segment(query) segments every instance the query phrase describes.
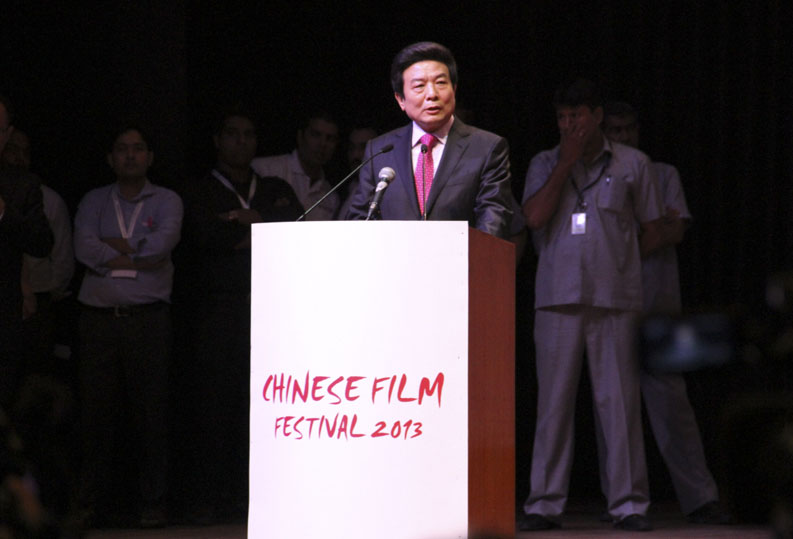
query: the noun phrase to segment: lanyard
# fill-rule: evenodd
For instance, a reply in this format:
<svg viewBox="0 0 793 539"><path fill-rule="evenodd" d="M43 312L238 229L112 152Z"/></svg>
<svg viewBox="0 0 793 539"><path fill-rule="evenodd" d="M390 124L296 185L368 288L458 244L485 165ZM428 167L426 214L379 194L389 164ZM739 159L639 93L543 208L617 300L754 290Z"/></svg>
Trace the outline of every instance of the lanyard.
<svg viewBox="0 0 793 539"><path fill-rule="evenodd" d="M252 174L248 197L247 200L243 199L228 179L215 169L212 169L212 175L223 185L237 196L242 208L246 209L250 209L250 203L255 195L257 184L256 176Z"/></svg>
<svg viewBox="0 0 793 539"><path fill-rule="evenodd" d="M587 185L583 189L579 189L574 178L571 175L571 183L577 195L577 207L584 211L587 207L587 203L583 198L583 194L599 182L610 163L611 155L612 154L608 153L605 161L596 179Z"/></svg>
<svg viewBox="0 0 793 539"><path fill-rule="evenodd" d="M124 220L123 214L119 200L116 194L114 192L112 196L119 229L121 234L124 239L129 239L132 235L136 226L138 218L143 206L143 200L139 201L136 205L130 220L129 229Z"/></svg>

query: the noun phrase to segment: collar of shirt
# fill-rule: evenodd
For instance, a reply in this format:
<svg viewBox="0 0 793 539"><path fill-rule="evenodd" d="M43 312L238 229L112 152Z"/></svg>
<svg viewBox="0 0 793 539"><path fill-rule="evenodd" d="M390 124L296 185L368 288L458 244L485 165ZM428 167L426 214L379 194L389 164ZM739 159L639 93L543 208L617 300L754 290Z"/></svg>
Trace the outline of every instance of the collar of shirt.
<svg viewBox="0 0 793 539"><path fill-rule="evenodd" d="M432 133L439 141L432 147L432 155L435 171L437 171L441 161L448 136L454 120L454 115L446 124L436 131ZM412 133L412 148L411 153L412 165L412 169L415 170L418 162L421 146L420 139L426 132L414 122Z"/></svg>
<svg viewBox="0 0 793 539"><path fill-rule="evenodd" d="M112 193L116 195L120 201L123 201L131 203L135 203L154 194L155 190L153 185L147 178L143 187L139 193L131 200L128 200L121 196L118 183L113 184Z"/></svg>
<svg viewBox="0 0 793 539"><path fill-rule="evenodd" d="M603 159L609 155L613 155L612 144L610 140L604 135L603 137L603 145L593 160L590 167L596 165L594 164L600 163Z"/></svg>
<svg viewBox="0 0 793 539"><path fill-rule="evenodd" d="M319 179L312 183L310 178L303 169L298 156L298 150L294 149L292 153L289 156L290 164L289 166L293 174L298 173L310 184L314 184L319 185L326 180L324 169L324 167L321 171L321 175Z"/></svg>
<svg viewBox="0 0 793 539"><path fill-rule="evenodd" d="M438 140L440 144L445 145L455 117L452 115L449 121L439 129L432 133ZM414 148L420 144L420 140L423 135L427 133L413 121L412 140L412 147Z"/></svg>

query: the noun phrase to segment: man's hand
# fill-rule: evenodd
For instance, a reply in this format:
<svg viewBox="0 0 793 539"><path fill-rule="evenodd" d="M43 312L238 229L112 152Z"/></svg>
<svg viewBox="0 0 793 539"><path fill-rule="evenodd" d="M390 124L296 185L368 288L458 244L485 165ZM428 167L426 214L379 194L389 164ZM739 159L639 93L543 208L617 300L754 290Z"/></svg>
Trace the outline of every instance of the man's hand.
<svg viewBox="0 0 793 539"><path fill-rule="evenodd" d="M679 244L683 239L689 220L681 219L679 211L667 206L665 215L655 221L641 225L640 242L640 251L642 257L649 255L662 248Z"/></svg>
<svg viewBox="0 0 793 539"><path fill-rule="evenodd" d="M561 133L560 148L560 163L567 165L571 165L580 159L583 155L588 134L584 128L574 126Z"/></svg>
<svg viewBox="0 0 793 539"><path fill-rule="evenodd" d="M136 252L129 244L125 238L101 238L102 242L108 245L120 253L125 254L132 254Z"/></svg>
<svg viewBox="0 0 793 539"><path fill-rule="evenodd" d="M667 213L662 219L662 234L664 245L676 245L682 241L689 221L681 219L679 211L670 207L666 208Z"/></svg>
<svg viewBox="0 0 793 539"><path fill-rule="evenodd" d="M108 261L105 266L111 269L136 269L135 265L129 257L125 253Z"/></svg>
<svg viewBox="0 0 793 539"><path fill-rule="evenodd" d="M219 214L219 219L226 221L236 221L240 224L244 225L248 225L262 221L261 215L256 210L240 208Z"/></svg>

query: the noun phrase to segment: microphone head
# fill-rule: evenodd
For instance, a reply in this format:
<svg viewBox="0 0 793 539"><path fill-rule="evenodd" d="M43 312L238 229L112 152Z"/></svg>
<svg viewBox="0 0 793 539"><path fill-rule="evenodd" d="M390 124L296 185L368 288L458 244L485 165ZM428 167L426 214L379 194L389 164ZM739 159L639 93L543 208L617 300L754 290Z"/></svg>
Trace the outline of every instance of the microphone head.
<svg viewBox="0 0 793 539"><path fill-rule="evenodd" d="M420 149L421 153L426 154L428 151L428 147L427 145L422 143L420 147Z"/></svg>
<svg viewBox="0 0 793 539"><path fill-rule="evenodd" d="M383 167L378 174L378 179L387 183L390 183L395 177L396 173L393 168L389 167Z"/></svg>
<svg viewBox="0 0 793 539"><path fill-rule="evenodd" d="M389 152L393 149L394 145L392 144L388 144L384 146L383 146L378 153L382 154L385 153Z"/></svg>

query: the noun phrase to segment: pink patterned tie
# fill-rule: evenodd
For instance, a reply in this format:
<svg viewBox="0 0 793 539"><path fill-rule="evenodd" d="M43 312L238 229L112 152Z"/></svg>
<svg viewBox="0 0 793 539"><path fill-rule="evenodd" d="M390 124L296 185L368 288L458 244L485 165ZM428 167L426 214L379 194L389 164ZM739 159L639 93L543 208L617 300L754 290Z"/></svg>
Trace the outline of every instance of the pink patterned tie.
<svg viewBox="0 0 793 539"><path fill-rule="evenodd" d="M425 212L425 202L429 195L430 190L434 174L434 165L432 153L432 149L437 141L436 137L430 134L424 134L419 142L427 147L427 152L419 152L419 155L414 176L420 211L423 217Z"/></svg>

